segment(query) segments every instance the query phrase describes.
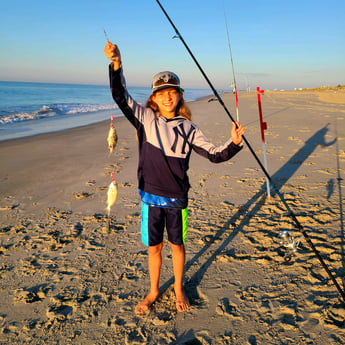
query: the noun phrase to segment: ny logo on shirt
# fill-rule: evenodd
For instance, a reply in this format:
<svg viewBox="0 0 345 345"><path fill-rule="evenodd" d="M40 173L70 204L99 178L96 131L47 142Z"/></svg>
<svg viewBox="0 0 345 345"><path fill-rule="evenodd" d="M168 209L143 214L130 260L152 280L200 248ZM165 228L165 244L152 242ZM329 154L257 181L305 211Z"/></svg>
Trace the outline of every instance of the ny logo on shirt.
<svg viewBox="0 0 345 345"><path fill-rule="evenodd" d="M175 135L175 139L171 149L174 153L176 153L176 149L179 138L182 138L183 142L182 145L181 154L185 154L186 152L186 145L188 144L191 146L188 141L188 140L194 132L195 131L195 127L193 126L192 125L187 135L186 133L183 124L181 123L180 125L173 128Z"/></svg>

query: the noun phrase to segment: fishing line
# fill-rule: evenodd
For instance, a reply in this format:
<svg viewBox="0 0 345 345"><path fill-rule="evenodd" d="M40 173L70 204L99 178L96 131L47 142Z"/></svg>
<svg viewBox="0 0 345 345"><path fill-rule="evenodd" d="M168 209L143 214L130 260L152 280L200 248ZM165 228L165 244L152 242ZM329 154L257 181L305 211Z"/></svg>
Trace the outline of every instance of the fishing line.
<svg viewBox="0 0 345 345"><path fill-rule="evenodd" d="M105 29L103 29L104 34L107 41L108 42L110 42L107 34Z"/></svg>
<svg viewBox="0 0 345 345"><path fill-rule="evenodd" d="M341 296L345 303L345 294L338 283L321 256L319 252L314 245L310 238L285 200L283 196L279 191L274 185L271 177L261 162L251 146L244 135L243 140L254 157L265 175L270 182L273 190L273 187L276 194L277 194L287 210L289 215L295 223L297 227L304 237L306 241L309 245L325 270ZM187 50L203 76L209 85L215 96L224 109L227 114L234 123L235 121L233 117L225 105L222 99L216 90L201 66L193 54L180 33L167 13L162 5L159 0L155 0L168 20L175 31L177 39L179 38Z"/></svg>
<svg viewBox="0 0 345 345"><path fill-rule="evenodd" d="M230 57L232 68L233 77L235 93L236 103L236 117L237 121L239 121L239 117L238 100L238 93L236 79L235 75L233 59L232 55L232 51L230 41L228 26L227 21L226 13L224 4L224 0L222 1L223 5L224 17L225 21L227 37L228 45L229 47Z"/></svg>

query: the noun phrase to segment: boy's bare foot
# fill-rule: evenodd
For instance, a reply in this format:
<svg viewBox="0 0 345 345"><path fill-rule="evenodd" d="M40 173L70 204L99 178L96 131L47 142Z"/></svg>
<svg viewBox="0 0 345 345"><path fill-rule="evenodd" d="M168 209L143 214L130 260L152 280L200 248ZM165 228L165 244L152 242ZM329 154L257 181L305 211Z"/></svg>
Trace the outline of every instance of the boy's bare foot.
<svg viewBox="0 0 345 345"><path fill-rule="evenodd" d="M147 312L151 305L155 302L159 295L159 293L154 293L150 292L140 303L136 306L135 311L136 314L141 315Z"/></svg>
<svg viewBox="0 0 345 345"><path fill-rule="evenodd" d="M183 289L181 290L183 291L178 292L177 293L175 289L176 299L176 307L178 312L184 312L190 307L190 303Z"/></svg>

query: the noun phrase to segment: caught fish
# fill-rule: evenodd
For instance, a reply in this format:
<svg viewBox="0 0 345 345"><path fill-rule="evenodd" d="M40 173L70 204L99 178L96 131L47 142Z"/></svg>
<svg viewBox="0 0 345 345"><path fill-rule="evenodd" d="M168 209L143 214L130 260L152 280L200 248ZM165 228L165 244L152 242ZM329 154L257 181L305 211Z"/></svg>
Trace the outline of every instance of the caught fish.
<svg viewBox="0 0 345 345"><path fill-rule="evenodd" d="M118 189L117 183L116 182L113 177L113 172L111 176L112 180L109 186L107 194L107 206L108 220L108 224L107 229L109 233L110 231L110 226L111 218L110 214L111 208L115 203L117 199Z"/></svg>
<svg viewBox="0 0 345 345"><path fill-rule="evenodd" d="M111 154L112 154L116 146L118 139L115 127L114 128L113 121L114 119L112 115L111 117L111 123L110 128L108 134L107 140L108 146L110 153Z"/></svg>
<svg viewBox="0 0 345 345"><path fill-rule="evenodd" d="M117 197L118 189L117 184L115 180L112 180L112 181L109 186L107 194L107 207L108 215L110 215L111 207L115 204Z"/></svg>

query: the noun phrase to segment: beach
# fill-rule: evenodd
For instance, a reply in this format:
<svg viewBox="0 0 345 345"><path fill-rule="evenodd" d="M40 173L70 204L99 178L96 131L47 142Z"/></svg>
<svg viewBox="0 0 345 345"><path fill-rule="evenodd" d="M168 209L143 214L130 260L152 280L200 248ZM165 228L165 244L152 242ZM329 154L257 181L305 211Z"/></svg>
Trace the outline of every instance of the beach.
<svg viewBox="0 0 345 345"><path fill-rule="evenodd" d="M247 146L229 162L214 165L193 152L190 163L189 227L186 249L185 289L192 306L186 313L177 313L172 285L173 273L170 248L165 238L161 281L162 293L149 312L142 316L135 315L134 308L147 293L149 285L147 248L140 241L140 205L136 177L138 156L135 130L125 118L115 118L115 125L119 139L113 155L109 154L106 141L109 121L62 131L0 142L0 344L196 344L318 344L345 344L345 315L344 302L314 253L299 231L278 195L282 195L309 236L343 289L345 280L344 180L345 176L345 90L327 91L267 91L261 96L263 116L268 128L265 132L268 168L274 187L271 197L267 197L265 175ZM219 103L211 96L189 103L194 121L214 144L221 145L230 135L231 122ZM239 93L239 116L246 129L246 137L259 159L264 161L259 122L257 93ZM118 199L111 212L111 233L107 231L106 196L112 172L118 184ZM300 243L294 256L287 262L278 235L286 229ZM235 96L229 92L221 96L231 112L235 115Z"/></svg>

